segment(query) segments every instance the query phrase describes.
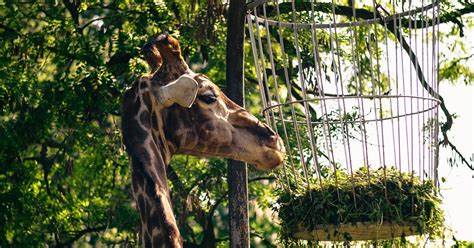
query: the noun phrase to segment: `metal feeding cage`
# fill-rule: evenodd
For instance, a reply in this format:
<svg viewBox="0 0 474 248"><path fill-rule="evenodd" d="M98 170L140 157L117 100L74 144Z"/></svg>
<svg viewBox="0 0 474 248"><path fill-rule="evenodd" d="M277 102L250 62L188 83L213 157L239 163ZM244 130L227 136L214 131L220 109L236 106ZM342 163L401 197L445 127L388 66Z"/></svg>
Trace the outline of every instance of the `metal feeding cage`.
<svg viewBox="0 0 474 248"><path fill-rule="evenodd" d="M432 207L435 203L418 199L418 194L436 195L438 156L438 27L439 2L411 1L387 1L383 4L372 1L261 1L250 2L247 16L248 34L260 91L266 121L279 132L285 143L288 158L278 180L284 198L275 208L282 214L283 209L289 217L281 223L290 222L285 231L291 238L315 240L375 240L426 233L431 219L416 219L417 215L429 215L440 210ZM366 203L371 198L378 203ZM309 215L324 215L320 219ZM372 209L382 205L384 210ZM298 211L305 217L299 220Z"/></svg>

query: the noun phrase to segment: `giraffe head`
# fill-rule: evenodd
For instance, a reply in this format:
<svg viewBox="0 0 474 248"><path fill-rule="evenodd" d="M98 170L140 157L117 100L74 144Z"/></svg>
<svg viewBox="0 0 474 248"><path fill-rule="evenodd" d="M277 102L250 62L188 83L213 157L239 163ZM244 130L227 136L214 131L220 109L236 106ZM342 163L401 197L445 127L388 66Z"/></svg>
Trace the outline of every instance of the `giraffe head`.
<svg viewBox="0 0 474 248"><path fill-rule="evenodd" d="M162 63L160 67L153 77L153 83L160 85L154 93L161 105L161 114L163 121L163 127L168 145L174 153L204 156L216 156L234 159L254 164L260 170L272 169L281 164L284 156L284 147L281 138L267 125L261 122L253 115L226 97L222 90L205 75L193 73L181 57L178 41L166 33L144 46L143 52L151 56L145 56L150 66Z"/></svg>

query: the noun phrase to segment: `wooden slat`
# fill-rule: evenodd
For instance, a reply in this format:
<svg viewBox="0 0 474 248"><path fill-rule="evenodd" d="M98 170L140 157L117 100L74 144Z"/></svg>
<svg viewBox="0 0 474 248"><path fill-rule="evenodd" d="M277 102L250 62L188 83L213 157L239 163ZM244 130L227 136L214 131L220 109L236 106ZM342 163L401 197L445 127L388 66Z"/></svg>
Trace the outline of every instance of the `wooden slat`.
<svg viewBox="0 0 474 248"><path fill-rule="evenodd" d="M305 240L328 241L351 241L374 240L390 239L405 236L410 236L419 234L415 225L411 224L407 224L383 223L381 224L365 222L364 223L350 224L338 225L340 226L330 225L326 226L320 225L314 230L306 230L302 228L296 231L293 236L295 238Z"/></svg>

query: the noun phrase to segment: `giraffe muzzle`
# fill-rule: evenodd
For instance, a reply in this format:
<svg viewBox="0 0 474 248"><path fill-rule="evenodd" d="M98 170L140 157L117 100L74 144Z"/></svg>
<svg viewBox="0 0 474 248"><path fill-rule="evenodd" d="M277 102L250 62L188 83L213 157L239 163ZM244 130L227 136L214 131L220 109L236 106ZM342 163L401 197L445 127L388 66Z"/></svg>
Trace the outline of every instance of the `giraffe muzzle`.
<svg viewBox="0 0 474 248"><path fill-rule="evenodd" d="M266 140L263 144L265 148L264 148L262 156L256 164L257 170L270 170L275 168L283 164L285 155L285 147L282 140L277 134L270 136L270 138Z"/></svg>
<svg viewBox="0 0 474 248"><path fill-rule="evenodd" d="M272 135L265 143L266 146L272 149L279 151L283 153L285 152L285 150L282 139L277 135Z"/></svg>

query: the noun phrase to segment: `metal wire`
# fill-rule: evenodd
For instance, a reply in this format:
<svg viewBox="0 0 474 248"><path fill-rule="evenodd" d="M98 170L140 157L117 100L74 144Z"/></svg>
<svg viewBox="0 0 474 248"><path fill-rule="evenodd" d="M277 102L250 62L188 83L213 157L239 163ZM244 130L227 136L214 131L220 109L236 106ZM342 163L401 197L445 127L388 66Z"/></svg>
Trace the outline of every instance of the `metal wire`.
<svg viewBox="0 0 474 248"><path fill-rule="evenodd" d="M273 26L277 26L294 29L308 29L312 28L321 29L329 29L334 27L339 27L364 26L375 23L382 23L382 18L367 19L369 20L350 22L333 23L323 24L315 24L313 25L309 23L298 23L284 22L272 20L266 20L256 15L251 15L252 21L254 21L262 24L266 21L269 25ZM413 14L413 13L417 13L437 7L439 4L439 0L431 4L411 10L389 16L385 18L384 17L385 21L389 22L393 20L399 20L403 17L409 16Z"/></svg>
<svg viewBox="0 0 474 248"><path fill-rule="evenodd" d="M322 189L324 181L332 178L338 186L338 171L342 170L351 176L354 205L357 205L353 174L361 167L367 168L367 183L371 181L371 170L384 169L384 183L387 183L387 168L395 167L402 173L410 173L413 181L418 176L422 181L431 179L437 185L439 87L438 82L439 47L438 43L439 1L410 0L406 3L395 1L382 5L375 0L371 0L372 16L364 21L356 7L359 1L353 1L348 18L337 14L335 0L331 0L331 9L324 15L315 10L316 0L312 0L305 11L295 6L298 1L292 1L285 13L281 13L279 1L260 0L253 4L247 15L250 42L263 106L263 113L270 125L279 131L284 141L288 155L287 163L284 167L285 190L295 190L295 184L309 190L317 185ZM390 193L385 186L385 198L389 198Z"/></svg>

